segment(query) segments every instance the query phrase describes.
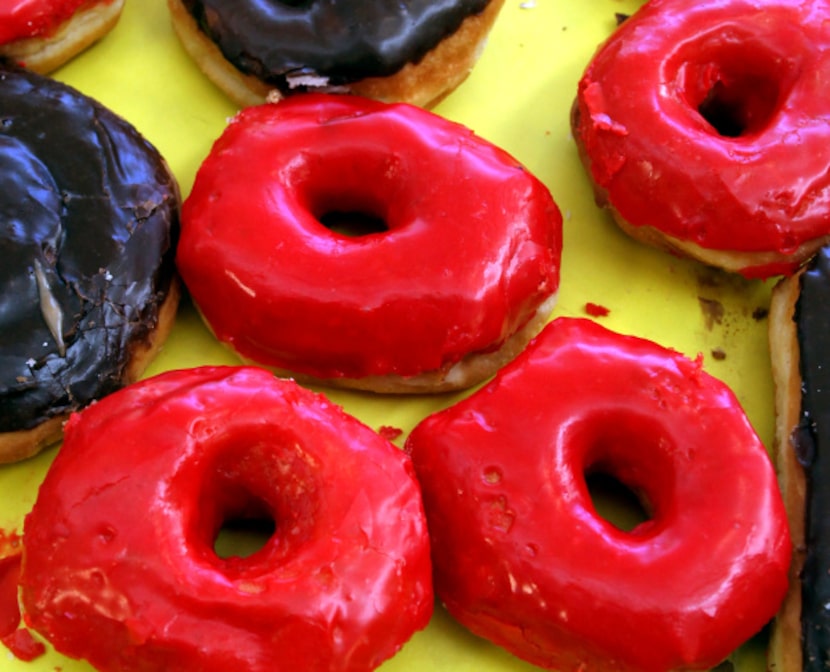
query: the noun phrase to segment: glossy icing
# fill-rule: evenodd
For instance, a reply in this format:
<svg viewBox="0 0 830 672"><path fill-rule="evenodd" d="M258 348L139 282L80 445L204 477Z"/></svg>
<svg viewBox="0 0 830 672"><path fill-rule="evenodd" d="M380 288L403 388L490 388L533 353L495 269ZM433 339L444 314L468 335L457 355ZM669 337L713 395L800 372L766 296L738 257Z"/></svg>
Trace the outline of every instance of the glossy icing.
<svg viewBox="0 0 830 672"><path fill-rule="evenodd" d="M799 459L805 468L807 479L806 527L805 536L807 551L802 575L802 604L803 672L819 672L830 667L830 614L827 607L830 602L830 520L827 514L830 509L830 491L825 485L830 482L830 457L827 453L827 447L830 443L830 365L827 339L830 332L830 317L827 310L827 302L830 297L830 250L823 248L801 276L801 292L797 303L795 316L799 347L799 364L802 383L802 404L800 430L794 436Z"/></svg>
<svg viewBox="0 0 830 672"><path fill-rule="evenodd" d="M388 105L351 96L308 94L244 110L228 126L202 165L184 207L177 265L197 305L216 336L249 360L322 378L394 374L405 376L449 367L469 353L495 350L558 289L562 218L546 187L506 153L460 126L411 105ZM379 231L356 236L338 233L318 220L337 211L371 216L383 223Z"/></svg>
<svg viewBox="0 0 830 672"><path fill-rule="evenodd" d="M166 295L174 271L173 254L178 227L178 189L158 154L130 125L81 93L50 79L0 63L0 259L0 433L34 427L45 419L80 407L120 387L129 356L128 345L144 340L156 323L159 305Z"/></svg>
<svg viewBox="0 0 830 672"><path fill-rule="evenodd" d="M0 45L13 41L35 37L48 37L63 23L71 18L78 9L98 3L108 3L112 0L4 0L0 5Z"/></svg>
<svg viewBox="0 0 830 672"><path fill-rule="evenodd" d="M647 672L712 668L773 617L786 593L791 546L784 508L769 457L730 389L702 370L701 364L644 339L616 334L586 319L557 318L491 382L466 399L421 421L406 440L422 487L432 545L436 594L452 614L470 629L536 665L561 671L606 669ZM597 514L585 480L590 472L610 476L640 495L649 519L625 532Z"/></svg>
<svg viewBox="0 0 830 672"><path fill-rule="evenodd" d="M830 129L825 121L830 113L830 95L819 74L830 68L826 25L830 17L828 0L735 0L653 0L625 22L596 53L580 81L575 111L576 127L601 201L614 207L630 225L651 227L707 249L793 253L802 243L830 234ZM792 271L798 263L750 269L749 274L763 276Z"/></svg>
<svg viewBox="0 0 830 672"><path fill-rule="evenodd" d="M38 499L25 524L21 598L28 623L68 656L85 658L101 671L198 670L205 672L295 672L299 670L365 672L378 666L429 620L433 607L428 538L419 490L408 456L325 398L253 367L207 367L169 372L133 385L72 416L67 426L65 441L39 492ZM271 518L276 530L261 549L246 557L221 557L213 550L217 533L228 520L250 516Z"/></svg>
<svg viewBox="0 0 830 672"><path fill-rule="evenodd" d="M325 78L328 85L342 85L370 77L381 77L394 74L408 63L416 63L445 37L453 33L466 17L482 12L490 0L411 0L407 2L390 2L386 0L316 0L312 2L287 2L275 0L184 0L184 4L206 34L216 43L227 59L243 72L254 76L284 91L303 86L303 78Z"/></svg>

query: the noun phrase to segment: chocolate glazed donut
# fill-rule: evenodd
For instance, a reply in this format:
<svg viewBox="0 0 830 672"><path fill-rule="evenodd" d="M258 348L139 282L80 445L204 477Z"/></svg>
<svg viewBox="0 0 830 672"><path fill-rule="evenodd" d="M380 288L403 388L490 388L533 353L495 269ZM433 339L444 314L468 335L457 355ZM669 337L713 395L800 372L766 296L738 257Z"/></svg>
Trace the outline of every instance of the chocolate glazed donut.
<svg viewBox="0 0 830 672"><path fill-rule="evenodd" d="M352 2L329 0L261 0L254 2L240 2L236 0L184 0L185 5L204 31L219 44L225 56L241 70L273 84L282 90L289 89L291 80L307 76L327 77L331 85L345 84L370 76L387 76L396 72L408 62L415 62L447 35L455 31L466 16L482 11L490 0L418 0L404 3L379 0L359 0Z"/></svg>
<svg viewBox="0 0 830 672"><path fill-rule="evenodd" d="M801 277L801 292L795 315L798 332L802 385L802 403L800 423L793 437L793 444L799 459L807 474L806 529L806 553L802 574L802 625L804 670L824 670L830 665L830 614L827 607L830 602L830 523L826 512L830 511L830 493L825 485L830 477L830 396L830 368L828 364L828 329L830 325L826 308L830 289L830 251L824 247Z"/></svg>
<svg viewBox="0 0 830 672"><path fill-rule="evenodd" d="M830 326L827 302L830 298L830 248L824 247L796 274L785 278L775 286L770 311L770 346L776 395L776 447L779 476L793 531L793 562L789 595L775 622L771 647L771 670L817 672L830 667L830 517L830 491L826 486L830 477Z"/></svg>
<svg viewBox="0 0 830 672"><path fill-rule="evenodd" d="M60 420L71 412L111 392L137 377L166 334L166 322L171 322L179 296L172 263L178 228L179 189L161 157L129 124L93 100L62 84L0 61L0 321L0 461L11 461L31 455L60 436Z"/></svg>
<svg viewBox="0 0 830 672"><path fill-rule="evenodd" d="M504 0L353 0L169 0L174 24L185 46L212 78L228 91L228 73L216 68L217 59L223 60L236 71L229 79L246 78L244 85L260 97L275 90L283 95L306 90L349 92L391 102L408 102L425 106L433 104L460 83L470 71ZM230 94L241 103L254 104L245 94ZM387 78L400 78L391 87ZM417 74L406 71L414 67L421 68Z"/></svg>

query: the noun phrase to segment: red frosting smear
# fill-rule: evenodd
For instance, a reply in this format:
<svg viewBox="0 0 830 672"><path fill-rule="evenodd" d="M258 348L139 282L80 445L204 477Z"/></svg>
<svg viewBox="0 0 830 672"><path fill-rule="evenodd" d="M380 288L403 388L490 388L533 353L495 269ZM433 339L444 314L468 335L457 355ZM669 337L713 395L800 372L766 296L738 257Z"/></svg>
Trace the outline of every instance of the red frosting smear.
<svg viewBox="0 0 830 672"><path fill-rule="evenodd" d="M587 302L585 305L585 311L589 316L596 317L604 317L609 315L610 311L607 307L591 302Z"/></svg>
<svg viewBox="0 0 830 672"><path fill-rule="evenodd" d="M0 44L28 38L47 36L51 34L64 22L71 18L74 13L83 6L95 4L89 0L11 0L4 2L0 2Z"/></svg>
<svg viewBox="0 0 830 672"><path fill-rule="evenodd" d="M18 659L29 662L45 653L45 646L34 638L28 630L20 627L21 615L17 597L22 555L22 546L20 536L15 532L0 531L0 566L0 640Z"/></svg>
<svg viewBox="0 0 830 672"><path fill-rule="evenodd" d="M23 661L28 662L32 661L44 654L46 649L44 644L34 638L29 630L25 629L17 629L8 636L2 638L2 643L7 646L14 656Z"/></svg>
<svg viewBox="0 0 830 672"><path fill-rule="evenodd" d="M21 616L17 600L17 590L21 561L20 553L0 559L0 638L5 644L5 639L14 633L20 623Z"/></svg>
<svg viewBox="0 0 830 672"><path fill-rule="evenodd" d="M403 430L397 427L390 426L384 425L379 428L378 433L383 437L389 441L393 441L401 436L403 432Z"/></svg>

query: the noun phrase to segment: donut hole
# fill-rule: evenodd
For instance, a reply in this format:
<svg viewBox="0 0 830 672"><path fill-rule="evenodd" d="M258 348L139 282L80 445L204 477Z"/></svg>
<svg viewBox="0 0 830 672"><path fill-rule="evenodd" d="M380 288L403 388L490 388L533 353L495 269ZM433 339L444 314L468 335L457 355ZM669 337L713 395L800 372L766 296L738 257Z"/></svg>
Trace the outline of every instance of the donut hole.
<svg viewBox="0 0 830 672"><path fill-rule="evenodd" d="M318 221L330 231L348 237L359 237L386 232L390 229L382 218L370 213L357 211L331 210L318 216Z"/></svg>
<svg viewBox="0 0 830 672"><path fill-rule="evenodd" d="M672 507L675 477L674 444L661 424L655 418L625 409L611 409L594 413L571 427L568 441L581 459L575 459L576 475L582 482L577 484L585 498L586 508L603 521L624 532L636 534L652 530Z"/></svg>
<svg viewBox="0 0 830 672"><path fill-rule="evenodd" d="M698 41L682 46L668 66L667 79L674 80L681 97L704 122L709 131L723 138L738 138L755 135L769 127L787 96L797 75L797 64L790 59L781 57L756 38L725 29L716 35L705 35Z"/></svg>
<svg viewBox="0 0 830 672"><path fill-rule="evenodd" d="M748 76L741 78L718 79L714 82L697 109L700 114L718 134L724 137L735 138L758 132L767 126L776 108L775 102L779 94L775 83L759 77Z"/></svg>
<svg viewBox="0 0 830 672"><path fill-rule="evenodd" d="M229 561L243 561L252 567L262 562L277 562L287 558L312 538L319 504L314 466L302 449L302 442L295 436L280 436L278 432L262 436L255 427L248 437L242 429L226 446L221 441L216 460L201 467L202 478L193 520L189 526L194 544L200 549L198 554L220 564Z"/></svg>
<svg viewBox="0 0 830 672"><path fill-rule="evenodd" d="M611 474L597 470L586 473L586 482L591 500L596 513L602 518L620 530L627 532L631 532L640 525L647 522L651 519L646 503L637 492Z"/></svg>
<svg viewBox="0 0 830 672"><path fill-rule="evenodd" d="M276 522L264 502L249 494L250 499L246 501L245 510L240 512L227 511L221 516L221 520L213 542L213 550L220 559L238 558L248 558L262 551L273 537L276 531Z"/></svg>
<svg viewBox="0 0 830 672"><path fill-rule="evenodd" d="M300 206L313 216L321 226L338 235L355 238L384 233L394 228L390 223L391 211L400 207L411 200L400 193L403 185L402 169L396 157L384 149L375 151L365 148L355 148L346 146L327 150L320 156L306 157L302 170L297 170L295 189Z"/></svg>

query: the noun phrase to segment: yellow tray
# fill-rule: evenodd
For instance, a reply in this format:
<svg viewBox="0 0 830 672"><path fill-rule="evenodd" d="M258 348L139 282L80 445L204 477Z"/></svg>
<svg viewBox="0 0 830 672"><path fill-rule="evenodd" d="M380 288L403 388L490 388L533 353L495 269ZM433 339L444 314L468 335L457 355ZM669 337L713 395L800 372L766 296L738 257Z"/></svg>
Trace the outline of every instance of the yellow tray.
<svg viewBox="0 0 830 672"><path fill-rule="evenodd" d="M464 124L517 157L549 187L565 218L561 287L555 315L586 316L586 303L600 304L611 312L597 321L617 331L640 335L693 356L702 353L706 370L732 386L765 444L772 448L773 410L765 315L772 283L750 282L642 246L626 238L595 205L570 134L568 117L578 78L598 44L616 28L615 13L631 13L642 3L636 0L507 0L480 62L466 82L435 109L437 113ZM236 108L206 80L182 50L172 32L164 0L128 0L121 22L109 36L55 74L129 119L166 157L187 195L198 167ZM381 668L383 672L521 672L537 669L464 631L438 607L430 625ZM328 390L328 396L372 427L396 426L405 432L396 442L401 446L408 432L423 417L454 402L458 396L394 399ZM205 329L189 304L184 304L169 342L148 373L209 363L237 362ZM0 529L22 531L23 518L36 498L37 489L56 449L23 463L0 468ZM91 667L50 652L30 664L15 659L0 646L0 669L12 672L90 672ZM741 670L763 670L763 640L741 650L735 661Z"/></svg>

